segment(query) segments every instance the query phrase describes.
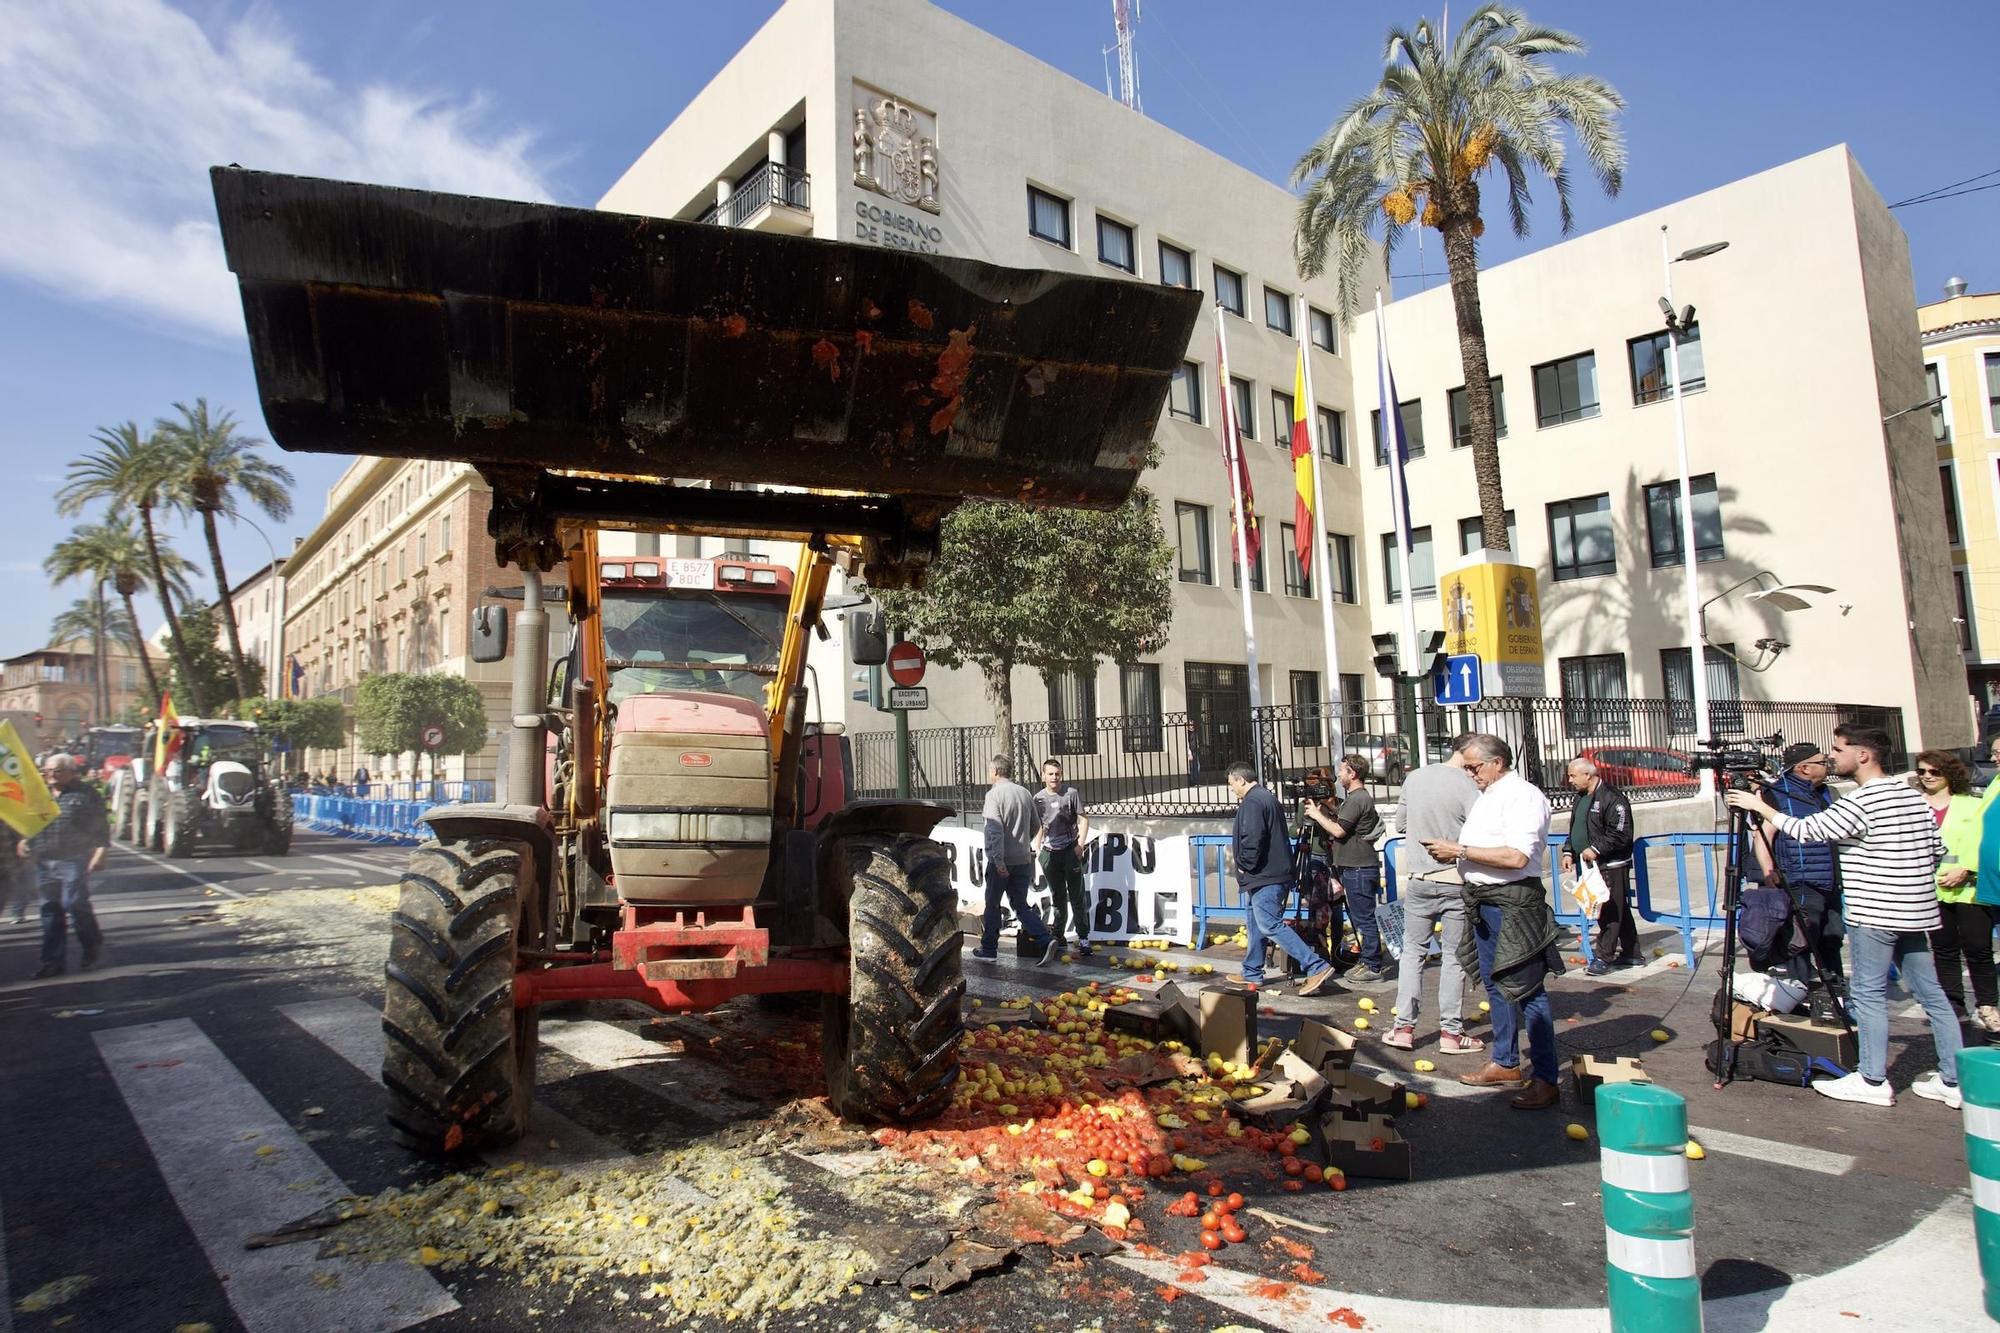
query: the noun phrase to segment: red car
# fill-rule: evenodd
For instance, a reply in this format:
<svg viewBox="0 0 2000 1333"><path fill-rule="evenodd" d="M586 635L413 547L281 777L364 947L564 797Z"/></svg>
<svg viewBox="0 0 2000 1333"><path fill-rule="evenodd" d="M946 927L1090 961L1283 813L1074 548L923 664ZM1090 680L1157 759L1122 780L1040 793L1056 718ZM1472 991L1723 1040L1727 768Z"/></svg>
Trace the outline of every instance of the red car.
<svg viewBox="0 0 2000 1333"><path fill-rule="evenodd" d="M1689 756L1681 751L1654 747L1607 746L1587 748L1579 752L1579 757L1590 760L1596 767L1600 776L1615 786L1625 789L1656 787L1691 787L1696 781Z"/></svg>

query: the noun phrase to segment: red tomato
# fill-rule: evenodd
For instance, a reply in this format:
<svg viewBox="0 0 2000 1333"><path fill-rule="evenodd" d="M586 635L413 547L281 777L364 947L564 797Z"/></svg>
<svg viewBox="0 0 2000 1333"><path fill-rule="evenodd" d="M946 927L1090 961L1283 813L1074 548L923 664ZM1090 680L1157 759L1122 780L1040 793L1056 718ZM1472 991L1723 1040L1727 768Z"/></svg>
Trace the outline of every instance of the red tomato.
<svg viewBox="0 0 2000 1333"><path fill-rule="evenodd" d="M1210 1182L1207 1193L1211 1197L1221 1197L1225 1192L1222 1183L1218 1180Z"/></svg>
<svg viewBox="0 0 2000 1333"><path fill-rule="evenodd" d="M1329 1178L1332 1189L1336 1191L1344 1191L1347 1187L1347 1182L1344 1175L1336 1175Z"/></svg>
<svg viewBox="0 0 2000 1333"><path fill-rule="evenodd" d="M1226 1241L1232 1244L1243 1244L1247 1238L1247 1233L1239 1226L1234 1225L1233 1221L1224 1227L1221 1234Z"/></svg>
<svg viewBox="0 0 2000 1333"><path fill-rule="evenodd" d="M1201 1222L1201 1226L1204 1232L1216 1232L1222 1228L1222 1220L1216 1213L1210 1212L1203 1215Z"/></svg>
<svg viewBox="0 0 2000 1333"><path fill-rule="evenodd" d="M1201 1237L1201 1243L1204 1249L1211 1251L1217 1251L1223 1248L1225 1243L1221 1236L1213 1232L1204 1232Z"/></svg>
<svg viewBox="0 0 2000 1333"><path fill-rule="evenodd" d="M1321 1183L1324 1174L1323 1169L1319 1164L1309 1163L1304 1167L1303 1174L1305 1179L1310 1183L1316 1184Z"/></svg>
<svg viewBox="0 0 2000 1333"><path fill-rule="evenodd" d="M1304 1164L1295 1156L1286 1156L1283 1168L1286 1175L1292 1177L1300 1176L1304 1169Z"/></svg>
<svg viewBox="0 0 2000 1333"><path fill-rule="evenodd" d="M1226 1207L1233 1213L1245 1207L1245 1198L1239 1193L1232 1193L1227 1196Z"/></svg>

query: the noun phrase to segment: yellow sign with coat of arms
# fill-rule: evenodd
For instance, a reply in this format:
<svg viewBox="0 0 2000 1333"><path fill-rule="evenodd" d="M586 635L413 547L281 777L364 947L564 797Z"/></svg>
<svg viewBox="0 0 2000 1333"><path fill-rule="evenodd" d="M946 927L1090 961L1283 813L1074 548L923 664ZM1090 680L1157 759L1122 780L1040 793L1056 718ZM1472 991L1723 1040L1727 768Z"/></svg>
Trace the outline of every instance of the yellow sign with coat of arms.
<svg viewBox="0 0 2000 1333"><path fill-rule="evenodd" d="M1452 655L1474 655L1480 659L1484 695L1539 695L1547 693L1538 583L1535 569L1505 562L1505 552L1480 551L1440 579L1440 601L1444 618L1445 652Z"/></svg>

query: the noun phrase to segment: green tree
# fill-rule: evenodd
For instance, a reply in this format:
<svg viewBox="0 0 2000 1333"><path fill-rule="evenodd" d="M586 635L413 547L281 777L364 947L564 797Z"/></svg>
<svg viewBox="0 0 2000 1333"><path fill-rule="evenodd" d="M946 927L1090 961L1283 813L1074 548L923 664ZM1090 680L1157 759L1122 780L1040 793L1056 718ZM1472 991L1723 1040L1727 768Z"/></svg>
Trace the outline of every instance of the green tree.
<svg viewBox="0 0 2000 1333"><path fill-rule="evenodd" d="M254 697L252 662L243 653L217 529L217 515L238 519L240 495L274 521L290 517L293 476L288 469L265 458L258 450L264 441L238 433L238 423L228 411L213 416L204 397L192 405L174 404L180 420L159 420L154 429L167 451L166 482L184 508L199 515L214 575L238 699Z"/></svg>
<svg viewBox="0 0 2000 1333"><path fill-rule="evenodd" d="M271 699L260 695L254 698L239 700L236 705L237 716L257 723L262 734L287 744L293 758L309 748L327 750L339 748L346 740L346 711L338 698L327 696L306 700Z"/></svg>
<svg viewBox="0 0 2000 1333"><path fill-rule="evenodd" d="M1608 83L1588 75L1555 73L1546 58L1586 52L1581 38L1532 23L1520 8L1490 2L1475 9L1453 40L1424 19L1411 31L1392 29L1386 38L1384 73L1376 88L1353 103L1294 166L1292 184L1305 187L1297 209L1295 247L1298 268L1306 278L1334 269L1342 315L1350 318L1358 305L1378 223L1385 264L1412 221L1441 231L1452 292L1464 379L1483 542L1490 550L1508 547L1489 370L1477 275L1477 241L1483 230L1480 177L1497 166L1506 183L1509 219L1517 237L1527 235L1531 170L1545 175L1554 187L1564 233L1573 227L1566 132L1573 135L1604 191L1617 194L1627 156L1616 118L1624 100Z"/></svg>
<svg viewBox="0 0 2000 1333"><path fill-rule="evenodd" d="M68 480L56 494L58 513L72 517L93 501L105 500L114 513L127 507L138 515L153 583L168 629L168 644L180 678L193 682L200 674L192 669L172 590L173 584L155 523L156 511L179 512L166 487L166 450L157 436L141 436L135 422L99 429L93 436L99 448L67 465ZM183 696L177 707L190 707L197 716L207 709L211 696Z"/></svg>
<svg viewBox="0 0 2000 1333"><path fill-rule="evenodd" d="M357 687L354 717L360 750L369 754L430 753L434 766L443 755L472 753L485 747L489 731L483 698L475 685L461 677L438 674L399 673L364 677ZM444 729L443 743L435 748L423 746L423 729L434 724Z"/></svg>
<svg viewBox="0 0 2000 1333"><path fill-rule="evenodd" d="M217 717L232 716L237 696L235 664L218 639L216 608L198 602L184 607L179 618L187 638L182 653L174 659L169 685L176 700L197 698L207 701L198 712L176 706L181 715ZM264 672L261 663L248 663L250 670L249 692L244 698L254 699L262 693ZM181 665L183 656L189 666Z"/></svg>
<svg viewBox="0 0 2000 1333"><path fill-rule="evenodd" d="M154 710L163 691L141 628L134 598L151 566L151 556L141 535L128 517L120 516L94 524L81 525L54 547L42 567L55 583L86 576L100 587L109 582L122 602L129 645L140 661ZM173 596L186 599L186 575L193 569L184 558L163 543L157 554Z"/></svg>
<svg viewBox="0 0 2000 1333"><path fill-rule="evenodd" d="M102 584L93 586L92 596L75 601L51 621L50 634L52 644L66 644L80 639L90 642L94 661L91 722L97 724L109 720L111 701L104 646L114 637L129 636L131 628L122 609L112 605L104 598Z"/></svg>
<svg viewBox="0 0 2000 1333"><path fill-rule="evenodd" d="M1152 493L1140 486L1123 506L1109 512L1033 508L998 502L972 502L955 509L942 526L939 556L921 590L874 593L897 632L922 644L928 657L947 667L974 666L981 671L1000 737L1013 737L1012 669L1020 665L1048 673L1069 669L1094 670L1100 660L1131 661L1163 644L1173 615L1172 549L1165 539Z"/></svg>

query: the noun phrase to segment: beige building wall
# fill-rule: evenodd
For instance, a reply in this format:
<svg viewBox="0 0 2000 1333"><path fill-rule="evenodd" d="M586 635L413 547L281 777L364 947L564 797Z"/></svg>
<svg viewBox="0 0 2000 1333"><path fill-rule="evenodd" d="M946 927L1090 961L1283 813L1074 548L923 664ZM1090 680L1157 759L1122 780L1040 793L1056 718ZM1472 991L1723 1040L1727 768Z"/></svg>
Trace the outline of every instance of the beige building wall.
<svg viewBox="0 0 2000 1333"><path fill-rule="evenodd" d="M1696 306L1706 386L1684 398L1691 474L1714 474L1722 526L1722 558L1697 562L1703 600L1767 569L1787 583L1825 583L1837 589L1814 609L1780 616L1734 595L1709 610L1710 642L1733 642L1746 660L1756 639L1778 638L1792 645L1765 673L1739 672L1743 698L1900 706L1911 743L1965 744L1966 713L1956 651L1943 511L1917 417L1884 429L1883 417L1924 398L1922 370L1907 331L1916 323L1905 240L1845 147L1836 147L1481 272L1480 285L1492 370L1502 379L1508 433L1499 446L1507 504L1516 513L1520 559L1540 571L1551 694L1560 688L1559 658L1622 653L1628 695L1660 699L1665 689L1661 649L1686 646L1682 566L1653 567L1645 488L1678 479L1672 399L1636 404L1627 342L1662 332L1662 227L1673 253L1724 240L1727 251L1674 268L1674 301ZM1420 399L1428 453L1408 468L1414 524L1432 526L1440 573L1458 562L1458 522L1479 512L1469 452L1452 448L1446 394L1463 383L1449 289L1442 285L1389 304L1386 323L1400 396ZM1555 579L1550 505L1605 494L1615 531L1615 573ZM1538 426L1534 367L1587 352L1595 355L1599 411L1569 423ZM1379 626L1395 625L1380 571L1381 537L1392 525L1386 476L1372 461L1365 471L1369 600ZM1354 364L1370 366L1377 339L1367 320L1355 327ZM1442 627L1435 596L1417 602L1421 628ZM1371 382L1357 375L1363 432L1376 396Z"/></svg>
<svg viewBox="0 0 2000 1333"><path fill-rule="evenodd" d="M1965 294L1961 283L1947 291L1944 299L1919 308L1927 396L1943 395L1945 400L1929 413L1945 505L1956 507L1956 523L1946 521L1953 534L1951 574L1970 691L1981 710L2000 701L2000 293Z"/></svg>

